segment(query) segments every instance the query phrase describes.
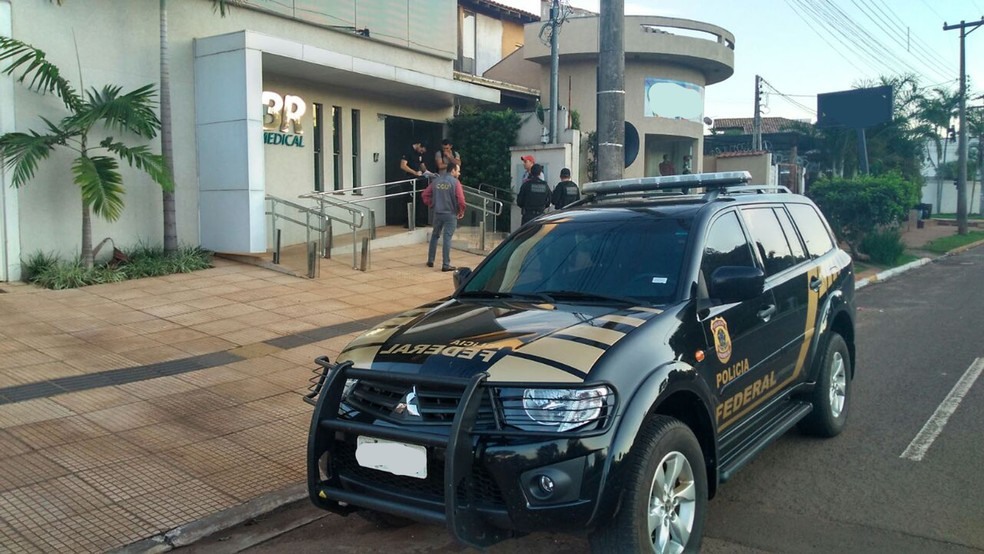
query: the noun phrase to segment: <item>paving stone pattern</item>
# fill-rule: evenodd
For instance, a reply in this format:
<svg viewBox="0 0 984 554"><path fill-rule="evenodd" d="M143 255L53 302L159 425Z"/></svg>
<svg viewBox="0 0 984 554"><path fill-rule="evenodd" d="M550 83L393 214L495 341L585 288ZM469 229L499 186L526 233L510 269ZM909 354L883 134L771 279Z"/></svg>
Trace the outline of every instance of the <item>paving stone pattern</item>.
<svg viewBox="0 0 984 554"><path fill-rule="evenodd" d="M310 406L302 401L317 355L335 356L350 339L384 317L450 294L451 274L424 267L426 244L373 251L373 266L367 273L354 270L344 261L323 261L320 278L309 280L217 258L214 268L193 273L58 291L43 290L25 284L4 283L0 300L0 553L103 552L150 537L268 493L303 482ZM455 264L476 266L481 257L455 251Z"/></svg>

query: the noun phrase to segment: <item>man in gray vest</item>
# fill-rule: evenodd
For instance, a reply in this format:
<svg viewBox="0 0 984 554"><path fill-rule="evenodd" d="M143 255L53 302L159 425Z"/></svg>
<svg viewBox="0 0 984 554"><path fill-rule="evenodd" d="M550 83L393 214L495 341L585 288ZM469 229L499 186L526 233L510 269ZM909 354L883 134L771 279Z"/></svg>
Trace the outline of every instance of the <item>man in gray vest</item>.
<svg viewBox="0 0 984 554"><path fill-rule="evenodd" d="M434 178L423 192L422 196L424 203L434 211L433 227L428 250L427 267L433 267L439 237L443 238L442 251L442 271L452 271L457 268L450 264L450 250L452 237L456 229L457 220L464 218L465 206L465 200L463 188L458 179L460 172L457 165L453 162L449 162L445 171Z"/></svg>
<svg viewBox="0 0 984 554"><path fill-rule="evenodd" d="M530 174L528 179L522 184L516 202L522 211L522 225L542 214L550 203L551 199L551 191L549 186L541 177L543 167L539 164L533 164L530 169Z"/></svg>

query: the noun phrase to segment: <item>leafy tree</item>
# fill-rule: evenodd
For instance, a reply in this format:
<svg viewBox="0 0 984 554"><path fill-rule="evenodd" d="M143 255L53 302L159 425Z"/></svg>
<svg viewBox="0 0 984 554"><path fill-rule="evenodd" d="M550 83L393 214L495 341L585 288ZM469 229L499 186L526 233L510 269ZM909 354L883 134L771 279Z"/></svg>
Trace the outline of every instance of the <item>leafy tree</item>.
<svg viewBox="0 0 984 554"><path fill-rule="evenodd" d="M868 235L884 229L894 229L908 216L909 212L919 199L919 183L905 179L898 172L879 176L865 175L853 179L833 178L821 179L812 185L808 194L817 204L826 216L838 238L847 244L853 256L859 260L865 257L860 247Z"/></svg>
<svg viewBox="0 0 984 554"><path fill-rule="evenodd" d="M56 148L65 148L77 153L72 165L73 182L81 188L82 210L82 256L85 269L93 266L91 212L111 222L118 219L124 207L124 190L118 159L145 172L165 189L173 186L161 155L153 154L147 145L130 146L109 135L94 145L89 135L98 127L108 132L131 134L144 139L154 139L161 124L154 112L154 86L147 85L123 94L121 87L108 85L100 89L93 87L81 95L63 76L57 66L47 60L44 52L30 45L8 37L0 37L0 60L10 62L3 72L9 75L22 71L17 81L40 93L54 93L64 104L70 114L56 122L43 117L45 131L13 132L0 136L0 155L6 167L12 170L12 186L23 186L32 179L40 162L48 158Z"/></svg>

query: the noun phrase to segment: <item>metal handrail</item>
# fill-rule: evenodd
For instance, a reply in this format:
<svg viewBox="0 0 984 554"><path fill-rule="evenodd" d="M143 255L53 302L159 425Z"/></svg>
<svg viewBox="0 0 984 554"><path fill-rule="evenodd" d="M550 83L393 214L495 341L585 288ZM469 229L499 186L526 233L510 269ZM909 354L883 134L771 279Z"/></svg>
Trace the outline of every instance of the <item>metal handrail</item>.
<svg viewBox="0 0 984 554"><path fill-rule="evenodd" d="M299 198L308 198L313 199L319 202L319 213L322 219L329 222L329 226L326 230L330 229L330 221L337 221L350 227L352 234L352 247L353 269L364 269L359 267L357 256L358 234L358 230L365 226L366 216L363 210L348 205L352 203L330 197L335 193L327 192L313 192L308 194L299 195ZM351 217L351 221L338 217L326 212L325 208L326 204L339 209L347 211ZM330 249L326 254L330 258ZM373 228L370 232L374 232Z"/></svg>
<svg viewBox="0 0 984 554"><path fill-rule="evenodd" d="M279 231L276 220L281 219L305 227L306 238L305 245L311 245L311 230L316 231L319 237L318 241L319 245L323 241L326 220L321 213L309 207L298 204L267 194L264 199L271 202L270 211L265 211L265 215L272 216L272 228L278 232L274 253L274 263L280 264L280 244ZM277 205L283 205L298 211L305 215L305 222L288 215L277 213ZM308 278L314 278L319 271L319 266L314 265L309 257ZM316 217L318 222L317 226L311 224L311 217Z"/></svg>
<svg viewBox="0 0 984 554"><path fill-rule="evenodd" d="M487 214L489 213L495 216L499 216L502 212L505 202L494 197L478 189L465 185L461 185L466 197L466 205L476 209L480 209ZM468 195L472 195L476 196L482 201L482 205L474 204L468 202ZM493 207L492 211L487 208L490 202Z"/></svg>

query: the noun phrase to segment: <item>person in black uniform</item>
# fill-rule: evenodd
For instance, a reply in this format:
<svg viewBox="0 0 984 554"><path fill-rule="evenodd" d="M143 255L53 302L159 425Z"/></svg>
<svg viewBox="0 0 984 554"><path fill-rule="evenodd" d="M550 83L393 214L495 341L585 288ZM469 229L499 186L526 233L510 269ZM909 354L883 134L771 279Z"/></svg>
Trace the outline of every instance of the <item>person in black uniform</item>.
<svg viewBox="0 0 984 554"><path fill-rule="evenodd" d="M552 194L552 203L555 209L560 209L580 199L580 191L578 186L575 182L571 180L571 170L568 168L563 168L560 173L561 180L555 187Z"/></svg>
<svg viewBox="0 0 984 554"><path fill-rule="evenodd" d="M522 185L516 200L517 204L522 210L522 225L542 214L549 205L551 200L551 191L549 186L542 178L542 166L539 164L533 164L530 169L529 173L529 177Z"/></svg>
<svg viewBox="0 0 984 554"><path fill-rule="evenodd" d="M426 152L426 148L421 141L417 139L410 148L401 158L400 169L410 176L417 178L415 198L406 197L408 206L411 202L417 202L416 226L427 225L427 210L422 201L422 192L427 185L427 180L423 178L424 173L428 171L424 158ZM402 192L409 192L414 189L408 182L400 188ZM404 227L410 227L406 222L406 209L399 219L404 222Z"/></svg>

